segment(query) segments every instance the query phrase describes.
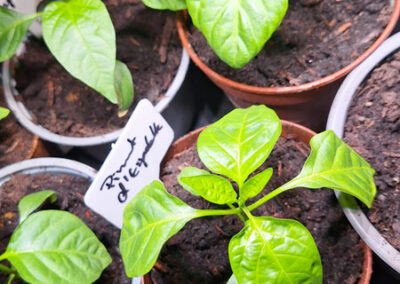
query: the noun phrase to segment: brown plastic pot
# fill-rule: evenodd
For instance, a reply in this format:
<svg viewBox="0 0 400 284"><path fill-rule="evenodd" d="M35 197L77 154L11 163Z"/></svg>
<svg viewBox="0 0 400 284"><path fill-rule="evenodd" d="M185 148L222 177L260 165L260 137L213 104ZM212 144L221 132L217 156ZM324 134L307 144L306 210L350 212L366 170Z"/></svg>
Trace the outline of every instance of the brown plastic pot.
<svg viewBox="0 0 400 284"><path fill-rule="evenodd" d="M199 58L191 46L187 36L188 31L185 25L186 13L178 13L177 22L178 31L182 44L195 64L219 87L223 90L236 107L247 107L253 104L263 104L267 105L275 110L281 118L299 123L317 131L323 130L334 96L345 76L370 55L391 33L395 26L400 14L400 0L396 0L390 20L384 30L375 42L362 54L355 60L348 65L332 74L312 82L297 86L283 87L260 87L248 85L236 82L222 76L211 69Z"/></svg>
<svg viewBox="0 0 400 284"><path fill-rule="evenodd" d="M310 140L316 133L313 131L305 127L293 122L282 120L282 136L288 138L293 139L296 141L300 141L308 145ZM193 131L174 142L167 153L163 161L162 166L171 159L175 156L192 147L194 143L196 143L198 137L200 133L205 127ZM372 272L372 253L369 247L361 240L364 252L361 277L358 284L369 284ZM149 274L147 274L141 278L141 284L152 284L152 282Z"/></svg>

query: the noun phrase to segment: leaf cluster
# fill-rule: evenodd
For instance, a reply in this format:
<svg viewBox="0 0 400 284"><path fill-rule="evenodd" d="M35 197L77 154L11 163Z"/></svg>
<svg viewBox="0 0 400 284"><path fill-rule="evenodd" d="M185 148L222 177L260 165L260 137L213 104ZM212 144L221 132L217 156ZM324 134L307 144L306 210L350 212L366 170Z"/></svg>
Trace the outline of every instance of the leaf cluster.
<svg viewBox="0 0 400 284"><path fill-rule="evenodd" d="M353 195L370 207L376 191L373 179L374 170L358 154L342 141L331 131L325 131L313 137L310 142L311 152L299 174L295 178L263 196L252 204L247 204L247 200L260 194L271 177L273 169L269 168L249 178L267 159L281 133L281 123L274 111L261 105L243 109L236 109L203 131L198 137L197 148L200 159L209 171L192 167L184 168L178 176L178 182L185 190L210 202L231 208L216 210L200 210L191 207L178 198L169 194L161 182L155 180L133 198L124 211L123 226L120 239L120 248L127 275L131 277L143 275L150 271L166 241L180 230L190 220L201 217L236 214L243 221L244 225L243 229L231 239L228 252L231 266L234 276L229 283L308 283L322 283L322 265L317 247L309 231L300 223L296 221L263 216L259 217L253 215L251 211L281 193L298 187L317 188L326 187ZM238 186L238 194L232 186L233 181Z"/></svg>
<svg viewBox="0 0 400 284"><path fill-rule="evenodd" d="M107 10L101 0L68 0L64 1L53 1L46 5L43 12L27 15L0 6L0 62L7 60L15 53L33 21L42 16L42 27L44 41L51 52L60 63L70 74L98 92L114 104L118 104L121 112L129 108L133 100L134 92L132 77L126 65L116 59L116 37L114 28Z"/></svg>

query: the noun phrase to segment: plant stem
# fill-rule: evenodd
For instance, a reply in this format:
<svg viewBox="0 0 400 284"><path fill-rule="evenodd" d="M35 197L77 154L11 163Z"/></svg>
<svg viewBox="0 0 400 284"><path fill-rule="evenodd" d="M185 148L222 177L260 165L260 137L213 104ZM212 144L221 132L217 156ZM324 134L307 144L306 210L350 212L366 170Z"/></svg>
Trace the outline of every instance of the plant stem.
<svg viewBox="0 0 400 284"><path fill-rule="evenodd" d="M236 215L244 222L242 223L245 223L245 219L241 212ZM232 204L228 204L228 205L231 209L235 209L237 208L232 205Z"/></svg>
<svg viewBox="0 0 400 284"><path fill-rule="evenodd" d="M4 265L0 264L0 272L3 272L7 274L14 274L17 272L12 269Z"/></svg>
<svg viewBox="0 0 400 284"><path fill-rule="evenodd" d="M7 284L11 284L16 275L17 274L11 274L9 277L8 282L7 280Z"/></svg>
<svg viewBox="0 0 400 284"><path fill-rule="evenodd" d="M236 209L224 210L199 210L195 213L196 215L196 217L217 216L226 215L235 215L240 214L240 209L238 208L234 208Z"/></svg>
<svg viewBox="0 0 400 284"><path fill-rule="evenodd" d="M248 205L248 210L251 211L252 211L263 204L271 199L276 196L287 190L287 189L288 188L280 187L269 193L262 198L257 201L249 206Z"/></svg>

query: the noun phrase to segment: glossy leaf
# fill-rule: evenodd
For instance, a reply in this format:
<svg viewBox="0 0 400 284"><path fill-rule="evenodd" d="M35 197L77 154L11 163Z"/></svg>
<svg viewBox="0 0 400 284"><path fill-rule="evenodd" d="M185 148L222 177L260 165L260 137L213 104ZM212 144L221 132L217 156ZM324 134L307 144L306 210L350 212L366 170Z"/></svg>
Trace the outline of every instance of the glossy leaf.
<svg viewBox="0 0 400 284"><path fill-rule="evenodd" d="M111 263L111 258L102 243L98 240L93 232L78 218L72 214L62 211L50 210L46 210L32 214L22 223L17 228L14 232L11 238L6 251L2 258L8 260L17 271L20 277L25 281L29 283L41 283L45 284L62 283L92 283L100 276L102 271Z"/></svg>
<svg viewBox="0 0 400 284"><path fill-rule="evenodd" d="M313 137L310 142L311 150L310 156L306 161L300 174L286 184L280 187L280 190L287 190L293 188L299 187L318 188L325 187L340 191L355 196L370 208L376 192L373 176L375 172L363 158L335 135L334 131L328 130Z"/></svg>
<svg viewBox="0 0 400 284"><path fill-rule="evenodd" d="M264 188L272 176L273 170L272 168L268 168L254 176L245 182L244 186L240 189L240 198L241 202L245 202L248 198L252 198L258 195Z"/></svg>
<svg viewBox="0 0 400 284"><path fill-rule="evenodd" d="M40 14L31 14L33 15L22 14L17 12L0 6L0 63L8 59L15 54L18 47L28 30L31 24L36 18L40 17Z"/></svg>
<svg viewBox="0 0 400 284"><path fill-rule="evenodd" d="M133 101L134 95L134 87L131 74L127 66L123 63L117 60L116 59L115 74L114 78L115 80L115 85L118 103L120 111L128 110Z"/></svg>
<svg viewBox="0 0 400 284"><path fill-rule="evenodd" d="M231 183L226 179L220 176L215 175L211 174L206 171L202 171L200 175L199 172L194 172L192 167L189 171L193 171L194 175L188 175L188 171L184 171L184 176L182 176L182 172L178 177L178 181L184 188L188 188L192 190L201 196L208 201L212 203L223 205L224 204L231 204L237 200L237 194L233 188Z"/></svg>
<svg viewBox="0 0 400 284"><path fill-rule="evenodd" d="M235 276L233 274L229 279L226 284L238 284L238 282Z"/></svg>
<svg viewBox="0 0 400 284"><path fill-rule="evenodd" d="M245 227L236 235L231 240L229 246L229 257L232 269L238 283L303 283L316 284L322 283L322 266L318 250L314 241L310 233L303 225L296 221L292 220L278 219L270 217L253 217L247 221Z"/></svg>
<svg viewBox="0 0 400 284"><path fill-rule="evenodd" d="M204 130L199 136L197 144L198 153L201 160L207 168L214 172L225 176L236 182L240 189L247 177L263 163L269 155L280 135L281 131L281 123L275 112L263 105L253 106L246 109L235 109L218 121Z"/></svg>
<svg viewBox="0 0 400 284"><path fill-rule="evenodd" d="M129 277L135 277L144 275L150 270L156 261L163 245L167 240L175 234L190 220L196 217L197 210L192 208L176 197L169 194L162 183L158 181L154 181L140 191L129 203L124 210L123 225L121 233L119 245L126 272Z"/></svg>
<svg viewBox="0 0 400 284"><path fill-rule="evenodd" d="M177 178L178 182L185 190L189 191L192 195L197 196L199 196L199 194L191 187L187 184L182 182L182 178L186 177L202 175L206 175L210 173L204 170L193 167L184 167L180 173Z"/></svg>
<svg viewBox="0 0 400 284"><path fill-rule="evenodd" d="M116 64L116 45L115 32L110 17L104 4L99 0L70 0L52 2L47 5L44 11L42 22L43 36L46 43L51 52L70 74L83 82L104 96L113 103L117 103L117 98L114 86L114 71Z"/></svg>
<svg viewBox="0 0 400 284"><path fill-rule="evenodd" d="M1 120L9 115L10 111L8 109L0 107L0 120Z"/></svg>
<svg viewBox="0 0 400 284"><path fill-rule="evenodd" d="M154 9L165 10L170 10L174 11L183 10L187 8L185 0L142 0L142 1L145 5Z"/></svg>
<svg viewBox="0 0 400 284"><path fill-rule="evenodd" d="M24 196L19 202L18 204L19 218L19 223L21 223L34 211L39 207L48 199L52 203L56 202L57 197L54 191L50 190L43 190L45 191L41 191Z"/></svg>
<svg viewBox="0 0 400 284"><path fill-rule="evenodd" d="M234 68L241 68L259 53L273 33L279 26L286 12L288 5L288 0L222 0L218 1L212 0L187 0L188 10L194 24L204 35L211 47L219 57L223 61Z"/></svg>

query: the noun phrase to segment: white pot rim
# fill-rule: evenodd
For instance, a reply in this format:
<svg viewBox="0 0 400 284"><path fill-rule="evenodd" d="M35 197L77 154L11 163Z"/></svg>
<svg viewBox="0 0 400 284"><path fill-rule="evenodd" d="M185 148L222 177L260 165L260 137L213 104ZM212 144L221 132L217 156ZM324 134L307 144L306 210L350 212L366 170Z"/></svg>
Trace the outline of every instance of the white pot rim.
<svg viewBox="0 0 400 284"><path fill-rule="evenodd" d="M358 87L376 66L388 56L400 48L400 32L389 38L369 57L360 65L349 74L340 87L335 98L330 111L326 128L332 130L341 138L343 137L344 127L347 116L347 113L353 98L355 95ZM346 195L336 191L336 195L341 203L350 202L356 206L351 208L343 208L345 214L352 225L367 245L387 264L400 275L400 252L391 245L377 230L371 223L367 217L357 205L355 198Z"/></svg>

